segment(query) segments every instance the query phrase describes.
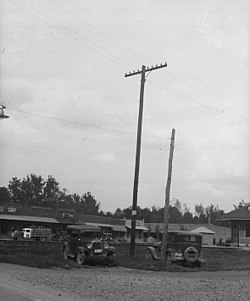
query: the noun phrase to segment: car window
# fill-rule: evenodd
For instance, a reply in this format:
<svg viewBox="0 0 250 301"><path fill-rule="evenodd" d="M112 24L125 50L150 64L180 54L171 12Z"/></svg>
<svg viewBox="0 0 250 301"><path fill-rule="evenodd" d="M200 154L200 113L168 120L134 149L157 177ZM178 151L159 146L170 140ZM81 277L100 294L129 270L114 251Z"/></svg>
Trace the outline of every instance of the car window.
<svg viewBox="0 0 250 301"><path fill-rule="evenodd" d="M189 242L198 242L200 241L200 237L196 236L188 235L183 235L179 237L181 238L181 240Z"/></svg>

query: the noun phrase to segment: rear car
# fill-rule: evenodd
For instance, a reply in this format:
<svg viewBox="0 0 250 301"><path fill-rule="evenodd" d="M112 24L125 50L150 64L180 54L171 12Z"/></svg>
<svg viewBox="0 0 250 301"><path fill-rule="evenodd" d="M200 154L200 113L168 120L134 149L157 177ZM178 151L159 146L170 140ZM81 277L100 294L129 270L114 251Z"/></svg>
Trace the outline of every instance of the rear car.
<svg viewBox="0 0 250 301"><path fill-rule="evenodd" d="M202 235L198 233L189 232L185 231L169 231L167 237L166 260L170 263L176 262L184 264L182 265L188 264L193 266L200 267L201 263L206 262L202 257ZM151 246L146 249L146 259L160 260L161 256L161 251L162 243L158 242Z"/></svg>
<svg viewBox="0 0 250 301"><path fill-rule="evenodd" d="M110 265L114 262L115 252L115 247L111 246L106 242L101 240L101 228L97 226L91 225L69 225L67 228L67 238L64 244L63 249L63 254L65 259L70 258L75 259L79 265L83 265L89 262L101 262Z"/></svg>

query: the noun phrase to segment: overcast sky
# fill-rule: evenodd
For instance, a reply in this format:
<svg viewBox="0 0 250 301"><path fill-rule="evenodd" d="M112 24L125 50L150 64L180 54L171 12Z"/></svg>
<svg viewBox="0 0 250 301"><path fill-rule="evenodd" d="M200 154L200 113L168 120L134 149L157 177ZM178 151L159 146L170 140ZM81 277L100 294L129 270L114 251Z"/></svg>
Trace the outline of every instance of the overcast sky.
<svg viewBox="0 0 250 301"><path fill-rule="evenodd" d="M141 163L138 192L138 203L140 207L164 206L171 133L172 127L176 130L171 189L171 198L177 198L193 211L195 204L216 204L227 212L242 199L249 202L249 176L250 172L249 155L249 52L249 0L181 0L177 1L95 0L82 1L70 0L2 0L0 6L1 69L0 102L6 106L5 113L11 117L0 122L0 186L7 186L12 177L23 178L32 173L46 177L51 174L67 192L82 194L90 191L101 205L101 210L114 212L118 207L123 209L132 205L138 111L140 88L140 75L125 78L123 74L139 69L144 65L149 66L167 62L167 67L147 73L144 98L143 132L141 154Z"/></svg>

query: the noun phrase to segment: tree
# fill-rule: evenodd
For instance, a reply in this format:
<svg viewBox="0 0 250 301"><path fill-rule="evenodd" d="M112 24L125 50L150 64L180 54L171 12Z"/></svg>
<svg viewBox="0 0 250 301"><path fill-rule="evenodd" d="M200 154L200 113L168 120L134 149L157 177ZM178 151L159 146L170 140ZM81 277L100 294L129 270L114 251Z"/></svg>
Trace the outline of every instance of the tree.
<svg viewBox="0 0 250 301"><path fill-rule="evenodd" d="M214 206L215 205L210 204L205 210L208 221L208 224L216 224L220 221L217 220L224 215L224 211L220 209L218 205Z"/></svg>
<svg viewBox="0 0 250 301"><path fill-rule="evenodd" d="M15 203L21 203L23 200L22 185L22 181L16 177L13 177L9 182L8 186L10 194L11 200Z"/></svg>
<svg viewBox="0 0 250 301"><path fill-rule="evenodd" d="M94 196L92 196L90 192L88 192L83 195L82 196L81 207L82 213L90 215L98 215L100 206L100 203L95 200Z"/></svg>
<svg viewBox="0 0 250 301"><path fill-rule="evenodd" d="M115 212L112 216L114 217L112 218L123 219L124 217L125 216L124 211L119 208L117 208Z"/></svg>
<svg viewBox="0 0 250 301"><path fill-rule="evenodd" d="M182 215L178 208L170 206L169 209L169 223L181 223L182 217Z"/></svg>
<svg viewBox="0 0 250 301"><path fill-rule="evenodd" d="M235 210L243 206L247 206L245 205L247 204L242 198L238 205L233 204Z"/></svg>
<svg viewBox="0 0 250 301"><path fill-rule="evenodd" d="M0 204L8 204L10 201L10 193L8 189L9 188L4 187L0 187Z"/></svg>
<svg viewBox="0 0 250 301"><path fill-rule="evenodd" d="M184 223L189 224L193 223L193 214L187 211L183 214L182 221Z"/></svg>
<svg viewBox="0 0 250 301"><path fill-rule="evenodd" d="M42 177L34 174L29 175L31 176L25 176L27 177L23 179L21 183L21 187L23 196L23 202L27 205L42 205L43 195L43 188L45 184L45 183Z"/></svg>
<svg viewBox="0 0 250 301"><path fill-rule="evenodd" d="M43 196L42 205L54 208L57 207L61 196L60 193L60 189L59 184L55 179L55 178L50 175L49 175L46 181L45 182L43 190Z"/></svg>

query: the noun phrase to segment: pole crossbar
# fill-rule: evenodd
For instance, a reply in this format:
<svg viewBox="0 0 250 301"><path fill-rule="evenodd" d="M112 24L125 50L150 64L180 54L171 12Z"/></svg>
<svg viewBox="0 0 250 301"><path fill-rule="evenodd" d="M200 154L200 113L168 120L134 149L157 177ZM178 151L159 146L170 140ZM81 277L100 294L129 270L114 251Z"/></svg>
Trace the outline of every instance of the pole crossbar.
<svg viewBox="0 0 250 301"><path fill-rule="evenodd" d="M165 64L156 65L155 67L151 66L153 67L145 67L145 72L147 72L159 69L166 67L167 67L167 63L163 63ZM130 73L125 73L125 75L123 76L127 77L135 75L142 74L142 70L136 70L138 71L128 72Z"/></svg>

